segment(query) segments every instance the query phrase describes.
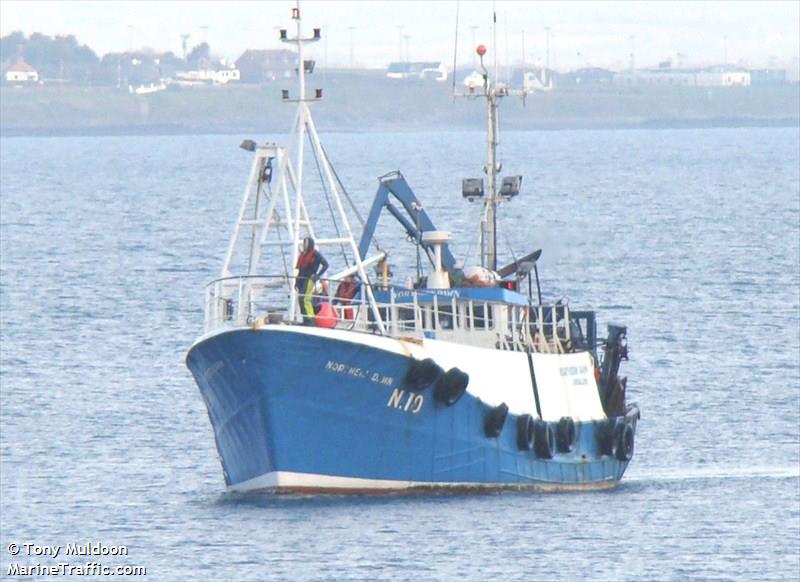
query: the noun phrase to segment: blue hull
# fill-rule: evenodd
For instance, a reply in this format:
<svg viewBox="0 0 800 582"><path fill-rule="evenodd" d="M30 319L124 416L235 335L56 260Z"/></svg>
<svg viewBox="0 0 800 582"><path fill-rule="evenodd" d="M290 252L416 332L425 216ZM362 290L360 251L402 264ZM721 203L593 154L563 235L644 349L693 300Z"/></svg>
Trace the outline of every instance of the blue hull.
<svg viewBox="0 0 800 582"><path fill-rule="evenodd" d="M621 478L629 462L599 452L598 440L602 422L576 423L577 445L572 452L558 453L551 459L540 459L530 450L518 450L515 415L509 414L498 438L488 438L484 432L484 420L489 407L467 391L452 407L434 401L431 387L414 393L402 386L409 359L402 355L360 343L356 333L352 342L330 337L298 333L288 329L239 329L223 332L195 344L186 358L207 406L228 487L234 490L264 489L315 490L389 490L437 487L474 488L597 488L614 486ZM341 362L358 362L359 368L344 366Z"/></svg>

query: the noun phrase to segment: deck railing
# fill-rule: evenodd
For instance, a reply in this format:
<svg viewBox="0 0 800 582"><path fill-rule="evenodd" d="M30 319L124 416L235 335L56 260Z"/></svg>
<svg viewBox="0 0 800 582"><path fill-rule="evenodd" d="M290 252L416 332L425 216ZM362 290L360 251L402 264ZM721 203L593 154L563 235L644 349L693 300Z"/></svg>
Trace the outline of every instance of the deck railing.
<svg viewBox="0 0 800 582"><path fill-rule="evenodd" d="M517 351L556 352L572 351L572 343L569 306L565 304L545 305L523 305L461 297L438 290L413 290L391 286L372 285L373 292L377 297L375 306L387 335L414 339L431 338ZM219 279L208 284L205 291L205 332L211 332L220 328L275 323L320 325L322 317L304 317L298 304L292 317L290 307L294 278L283 276L238 276ZM379 333L374 310L368 305L363 282L360 291L352 299L337 297L337 288L343 281L323 279L317 282L311 301L316 306L326 303L332 308L335 320L328 316L325 322L328 326L362 332Z"/></svg>

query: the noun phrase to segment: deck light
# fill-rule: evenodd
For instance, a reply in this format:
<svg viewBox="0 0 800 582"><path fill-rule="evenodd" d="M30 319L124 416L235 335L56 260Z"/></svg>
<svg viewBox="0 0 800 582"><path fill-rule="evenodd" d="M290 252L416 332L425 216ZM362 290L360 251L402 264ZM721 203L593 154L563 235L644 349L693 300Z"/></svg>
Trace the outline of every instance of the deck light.
<svg viewBox="0 0 800 582"><path fill-rule="evenodd" d="M316 99L322 99L323 94L323 90L321 88L317 88L316 90L315 88L315 95Z"/></svg>
<svg viewBox="0 0 800 582"><path fill-rule="evenodd" d="M507 176L503 178L500 191L500 195L507 198L512 198L518 195L520 190L522 178L521 174L516 176Z"/></svg>
<svg viewBox="0 0 800 582"><path fill-rule="evenodd" d="M280 40L285 41L287 40L287 30L285 29L280 29Z"/></svg>
<svg viewBox="0 0 800 582"><path fill-rule="evenodd" d="M286 88L281 91L282 95L282 99L284 100L288 100L289 98L289 92Z"/></svg>
<svg viewBox="0 0 800 582"><path fill-rule="evenodd" d="M304 67L304 73L309 74L313 73L315 66L315 61L313 60L305 60L303 61Z"/></svg>
<svg viewBox="0 0 800 582"><path fill-rule="evenodd" d="M315 28L313 29L314 33L314 37L312 37L316 40L319 40L321 37L321 29L319 28Z"/></svg>
<svg viewBox="0 0 800 582"><path fill-rule="evenodd" d="M249 139L244 139L246 140L243 140L239 147L244 150L252 152L256 150L256 144L253 140Z"/></svg>
<svg viewBox="0 0 800 582"><path fill-rule="evenodd" d="M466 178L462 180L462 196L470 201L480 198L484 196L484 187L482 178Z"/></svg>

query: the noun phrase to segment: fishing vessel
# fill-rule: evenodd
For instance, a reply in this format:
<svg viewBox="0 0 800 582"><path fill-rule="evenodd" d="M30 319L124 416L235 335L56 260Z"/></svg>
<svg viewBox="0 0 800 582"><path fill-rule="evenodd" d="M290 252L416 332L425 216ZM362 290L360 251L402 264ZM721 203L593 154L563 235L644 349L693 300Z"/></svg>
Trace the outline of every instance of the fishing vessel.
<svg viewBox="0 0 800 582"><path fill-rule="evenodd" d="M283 91L283 99L297 104L293 125L286 145L245 140L241 146L254 157L220 277L205 286L205 329L185 357L207 408L226 485L230 491L354 493L523 489L597 489L618 484L633 456L639 408L626 400L626 378L620 376L620 363L627 358L627 328L609 324L606 338L598 338L595 312L542 301L538 266L541 250L498 266L497 207L519 194L521 176L501 176L497 158L499 101L513 92L493 80L482 63L486 48L478 47L484 83L469 98L485 99L488 120L486 178L462 180L462 197L482 205L479 265L461 268L450 249L451 233L438 229L400 170L380 176L372 207L363 219L328 157L311 114L313 102L323 96L320 89L308 93L306 82L315 65L304 57L304 48L322 37L319 29L304 37L299 7L292 10L296 35L280 30L282 40L297 46L297 95ZM394 250L377 244L374 236L379 219L386 214L400 223L417 255L417 270L401 285L389 267Z"/></svg>

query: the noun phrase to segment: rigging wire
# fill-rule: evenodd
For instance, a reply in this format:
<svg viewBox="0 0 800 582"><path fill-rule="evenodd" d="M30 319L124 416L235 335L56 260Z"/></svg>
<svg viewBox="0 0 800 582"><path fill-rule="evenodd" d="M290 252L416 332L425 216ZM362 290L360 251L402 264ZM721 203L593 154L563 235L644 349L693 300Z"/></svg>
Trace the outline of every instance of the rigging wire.
<svg viewBox="0 0 800 582"><path fill-rule="evenodd" d="M454 53L453 61L452 84L452 89L454 103L456 98L456 81L457 59L458 43L459 21L459 16L460 2L456 1L456 6L455 30Z"/></svg>
<svg viewBox="0 0 800 582"><path fill-rule="evenodd" d="M324 178L316 149L312 147L311 149L322 187L334 227L336 232L337 238L341 238L341 234L338 223L336 219L335 214L330 198L325 178ZM339 244L345 264L349 264L347 254L343 243Z"/></svg>
<svg viewBox="0 0 800 582"><path fill-rule="evenodd" d="M478 232L477 236L473 240L474 242L470 244L465 255L463 263L462 268L467 266L473 255L475 251L481 243L482 237L482 228L479 222Z"/></svg>
<svg viewBox="0 0 800 582"><path fill-rule="evenodd" d="M518 262L517 261L517 257L515 253L509 237L508 235L508 231L505 227L503 223L503 219L498 215L498 222L500 222L501 229L503 233L505 240L512 257L514 263Z"/></svg>
<svg viewBox="0 0 800 582"><path fill-rule="evenodd" d="M279 245L285 276L290 277L287 261L285 245ZM277 232L279 241L283 240L280 230L280 214L276 205L273 210L273 212L278 227ZM267 196L267 202L271 201L273 194L270 182L266 182L266 191L265 193L262 187L261 192ZM271 217L267 217L268 221ZM263 227L266 228L267 224ZM283 228L287 228L284 225Z"/></svg>
<svg viewBox="0 0 800 582"><path fill-rule="evenodd" d="M323 144L320 144L323 154L329 163L328 165L338 185L349 204L363 230L366 222L358 210L335 169L335 167L330 163L330 159ZM374 235L372 238L372 243L379 252L386 252Z"/></svg>

